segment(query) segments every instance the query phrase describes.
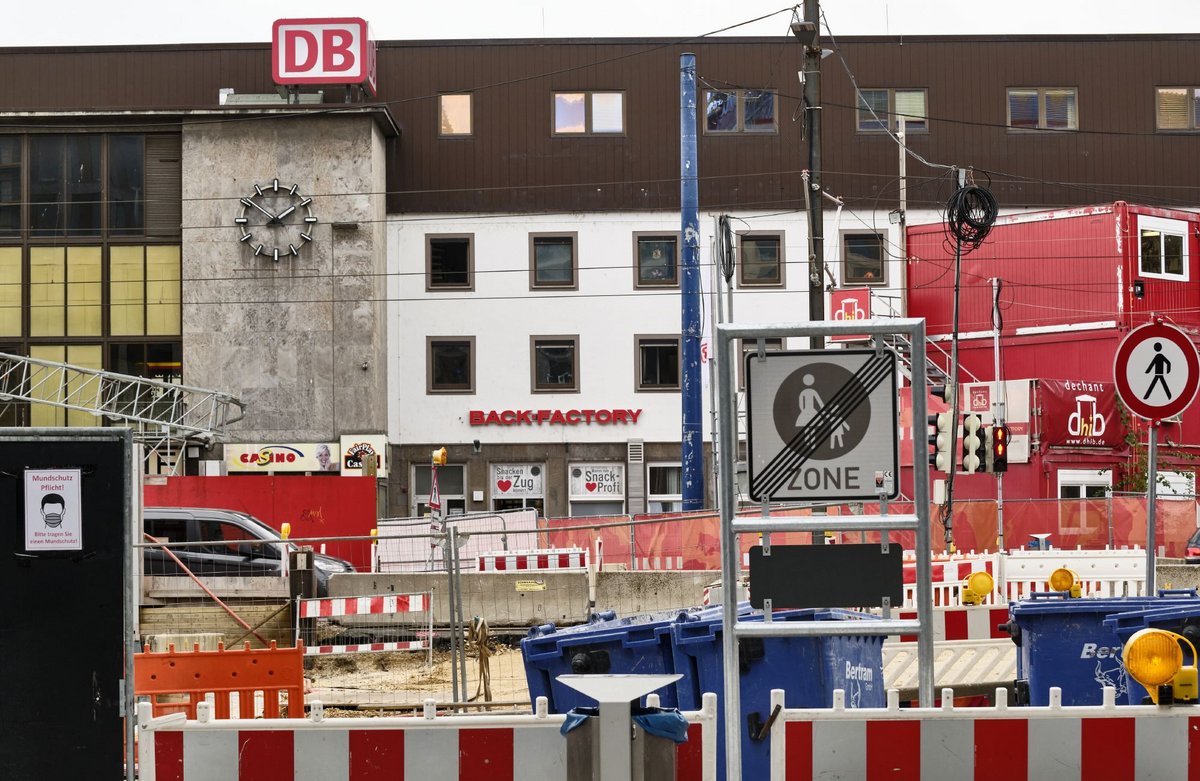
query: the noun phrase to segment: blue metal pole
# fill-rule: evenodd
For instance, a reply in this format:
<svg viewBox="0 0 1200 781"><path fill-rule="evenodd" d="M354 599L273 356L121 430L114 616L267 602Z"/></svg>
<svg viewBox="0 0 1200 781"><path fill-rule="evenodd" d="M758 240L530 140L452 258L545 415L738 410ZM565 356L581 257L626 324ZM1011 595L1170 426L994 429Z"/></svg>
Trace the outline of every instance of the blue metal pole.
<svg viewBox="0 0 1200 781"><path fill-rule="evenodd" d="M684 511L704 509L705 503L703 458L702 379L700 367L701 327L701 301L699 261L697 114L695 55L691 53L681 54L681 116L681 266L682 364L681 384L682 408L682 498Z"/></svg>

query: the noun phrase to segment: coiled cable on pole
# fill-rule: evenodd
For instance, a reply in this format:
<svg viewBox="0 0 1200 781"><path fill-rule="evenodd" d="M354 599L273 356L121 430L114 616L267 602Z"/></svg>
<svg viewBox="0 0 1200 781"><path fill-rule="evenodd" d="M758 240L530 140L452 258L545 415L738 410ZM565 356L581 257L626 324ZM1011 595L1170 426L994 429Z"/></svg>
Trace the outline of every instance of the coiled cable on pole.
<svg viewBox="0 0 1200 781"><path fill-rule="evenodd" d="M977 185L966 185L957 189L951 196L947 206L947 228L952 237L962 246L964 252L969 252L979 247L985 239L993 226L998 215L997 201L988 189Z"/></svg>

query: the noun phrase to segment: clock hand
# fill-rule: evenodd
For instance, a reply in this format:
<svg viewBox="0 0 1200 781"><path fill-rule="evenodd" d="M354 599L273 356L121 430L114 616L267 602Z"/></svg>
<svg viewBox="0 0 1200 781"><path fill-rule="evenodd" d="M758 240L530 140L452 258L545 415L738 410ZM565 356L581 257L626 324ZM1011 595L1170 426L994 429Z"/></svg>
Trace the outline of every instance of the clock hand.
<svg viewBox="0 0 1200 781"><path fill-rule="evenodd" d="M243 197L240 200L244 205L252 207L260 211L273 221L277 219L275 215L256 202L248 198Z"/></svg>
<svg viewBox="0 0 1200 781"><path fill-rule="evenodd" d="M275 218L276 221L280 221L282 220L291 213L296 210L297 206L292 205L277 215Z"/></svg>

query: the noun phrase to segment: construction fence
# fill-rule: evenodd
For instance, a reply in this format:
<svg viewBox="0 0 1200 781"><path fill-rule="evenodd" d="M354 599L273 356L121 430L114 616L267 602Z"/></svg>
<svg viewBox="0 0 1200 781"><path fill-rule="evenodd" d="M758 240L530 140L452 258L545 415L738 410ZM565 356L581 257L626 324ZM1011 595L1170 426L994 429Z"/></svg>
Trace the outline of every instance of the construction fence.
<svg viewBox="0 0 1200 781"><path fill-rule="evenodd" d="M144 542L143 550L205 553L177 558L192 564L188 571L144 572L138 578L141 640L153 650L230 647L304 644L307 701L320 700L329 708L416 710L431 698L444 707L528 712L532 706L520 641L533 629L555 632L591 619L655 613L662 617L700 609L719 569L719 523L714 515L543 519L528 510L508 513L454 516L444 519L383 519L374 536L296 539L281 543L287 555L275 557L230 545ZM1145 499L1112 499L1004 503L1005 542L1013 549L1046 534L1052 547L1091 550L1133 548L1145 540ZM966 502L955 505L954 530L959 549L995 550L997 509L994 502ZM1180 556L1196 525L1196 502L1165 500L1159 502L1157 538L1167 556ZM335 546L352 554L356 572L322 572L330 563L318 554ZM774 544L810 544L812 534L773 535ZM830 538L838 543L878 540L878 535L853 533ZM870 506L836 508L828 514L876 511ZM812 514L811 508L775 508L775 513ZM891 540L912 548L905 535L893 533ZM890 511L912 511L894 502ZM571 672L568 658L559 672Z"/></svg>

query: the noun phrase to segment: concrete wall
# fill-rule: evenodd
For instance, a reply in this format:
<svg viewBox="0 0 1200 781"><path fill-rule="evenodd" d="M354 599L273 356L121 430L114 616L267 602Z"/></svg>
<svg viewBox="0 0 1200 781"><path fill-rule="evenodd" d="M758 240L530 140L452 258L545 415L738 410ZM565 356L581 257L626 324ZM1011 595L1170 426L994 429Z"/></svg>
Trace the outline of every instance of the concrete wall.
<svg viewBox="0 0 1200 781"><path fill-rule="evenodd" d="M342 433L380 433L386 431L386 379L384 141L369 115L304 117L290 116L185 124L183 131L183 331L185 384L229 391L247 404L246 418L231 428L235 442L333 441ZM277 177L285 188L297 183L300 192L313 198L314 240L296 257L276 261L259 256L238 241L241 231L233 222L242 210L237 200Z"/></svg>
<svg viewBox="0 0 1200 781"><path fill-rule="evenodd" d="M550 622L560 625L586 622L588 613L588 581L585 573L467 574L462 575L464 613L468 618L479 614L495 627L524 627ZM719 572L603 572L597 574L596 610L615 610L620 617L643 613L665 611L697 606L701 603L704 586L719 578ZM447 576L443 574L405 574L399 575L348 574L333 576L330 583L331 597L392 593L410 593L433 590L434 622L448 622ZM379 619L369 618L364 620L350 619L338 622L380 624Z"/></svg>

